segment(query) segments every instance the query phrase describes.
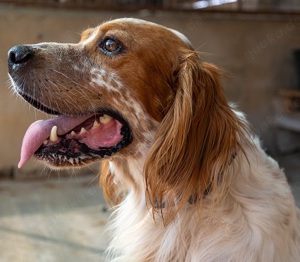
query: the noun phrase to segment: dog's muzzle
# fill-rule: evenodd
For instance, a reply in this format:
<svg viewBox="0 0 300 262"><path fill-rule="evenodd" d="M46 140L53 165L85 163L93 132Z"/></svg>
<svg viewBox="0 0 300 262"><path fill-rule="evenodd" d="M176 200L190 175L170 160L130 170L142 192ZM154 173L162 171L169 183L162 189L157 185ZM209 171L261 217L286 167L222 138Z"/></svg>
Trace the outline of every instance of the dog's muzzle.
<svg viewBox="0 0 300 262"><path fill-rule="evenodd" d="M130 144L132 140L132 134L128 122L118 111L113 108L103 105L101 99L97 104L90 106L90 100L94 99L95 91L79 84L83 77L89 74L68 73L66 69L75 70L70 66L74 61L71 55L74 50L65 45L43 43L35 45L13 46L8 53L8 70L14 89L20 96L34 107L46 113L57 117L42 121L37 121L29 127L23 139L19 167L23 166L33 155L38 159L43 160L56 167L81 165L111 156ZM70 95L70 89L74 90L74 99ZM77 104L85 102L85 109ZM78 103L73 101L78 98ZM88 96L90 99L84 100ZM86 79L87 84L89 79Z"/></svg>

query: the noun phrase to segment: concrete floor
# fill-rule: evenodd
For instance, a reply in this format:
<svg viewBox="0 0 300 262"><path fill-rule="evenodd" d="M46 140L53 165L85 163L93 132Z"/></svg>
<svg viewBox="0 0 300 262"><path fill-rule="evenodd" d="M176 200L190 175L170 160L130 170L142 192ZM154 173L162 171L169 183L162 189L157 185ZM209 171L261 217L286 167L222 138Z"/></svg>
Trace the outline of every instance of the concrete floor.
<svg viewBox="0 0 300 262"><path fill-rule="evenodd" d="M107 237L105 236L104 229L108 216L102 195L97 183L98 178L95 176L77 177L73 176L68 178L50 178L45 180L33 181L0 181L0 261L32 262L89 261L104 261L103 254L106 244Z"/></svg>
<svg viewBox="0 0 300 262"><path fill-rule="evenodd" d="M0 261L7 262L55 262L104 261L103 253L107 244L107 235L105 235L105 226L109 215L100 190L98 186L98 179L96 175L80 176L73 176L67 177L52 176L41 180L20 181L22 180L0 180ZM300 206L300 153L279 158L280 165L285 168L286 172L299 206Z"/></svg>

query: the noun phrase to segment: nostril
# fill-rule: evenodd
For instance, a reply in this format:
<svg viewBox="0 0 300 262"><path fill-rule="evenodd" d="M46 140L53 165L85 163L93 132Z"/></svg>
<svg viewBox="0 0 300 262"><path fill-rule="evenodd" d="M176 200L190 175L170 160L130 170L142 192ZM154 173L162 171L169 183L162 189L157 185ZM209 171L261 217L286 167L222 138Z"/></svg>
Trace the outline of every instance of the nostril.
<svg viewBox="0 0 300 262"><path fill-rule="evenodd" d="M10 49L8 53L8 60L10 64L15 64L13 65L20 64L21 64L27 61L32 55L33 54L31 49L29 47L25 46L15 46Z"/></svg>

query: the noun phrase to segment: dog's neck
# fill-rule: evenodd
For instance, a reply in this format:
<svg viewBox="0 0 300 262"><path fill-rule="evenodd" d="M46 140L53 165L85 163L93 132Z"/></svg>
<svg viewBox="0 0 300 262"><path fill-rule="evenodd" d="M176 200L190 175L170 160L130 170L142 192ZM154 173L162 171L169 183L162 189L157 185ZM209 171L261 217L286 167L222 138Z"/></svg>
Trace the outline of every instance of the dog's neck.
<svg viewBox="0 0 300 262"><path fill-rule="evenodd" d="M145 201L142 201L145 198L146 187L143 173L144 161L144 157L137 158L133 158L115 158L109 162L109 166L111 174L115 177L115 182L118 186L120 191L124 194L136 194L137 201L141 201L145 204Z"/></svg>
<svg viewBox="0 0 300 262"><path fill-rule="evenodd" d="M144 165L146 157L142 155L138 158L116 158L110 162L110 168L111 174L115 175L115 182L118 186L121 191L126 195L131 193L136 195L137 202L138 202L146 207L146 186L144 173ZM190 205L196 203L199 198L200 197L192 195L189 199L187 204ZM205 191L203 197L205 199L210 192L211 186L209 185ZM231 161L227 164L230 166L235 159L238 153L233 153ZM164 206L160 207L164 209Z"/></svg>

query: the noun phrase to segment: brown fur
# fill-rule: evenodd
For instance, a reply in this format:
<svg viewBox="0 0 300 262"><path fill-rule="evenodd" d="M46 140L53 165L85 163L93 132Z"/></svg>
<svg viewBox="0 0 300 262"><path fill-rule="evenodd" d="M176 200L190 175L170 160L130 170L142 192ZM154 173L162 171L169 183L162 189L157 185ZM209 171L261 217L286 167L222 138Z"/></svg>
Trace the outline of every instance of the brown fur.
<svg viewBox="0 0 300 262"><path fill-rule="evenodd" d="M131 143L110 157L106 157L102 162L100 181L105 197L115 207L114 220L110 225L113 235L109 250L110 261L236 261L281 261L295 262L299 260L300 230L299 213L283 173L276 162L264 153L257 138L251 134L244 116L231 107L226 98L220 82L221 70L211 64L201 61L198 53L193 50L188 40L178 32L152 23L134 19L120 19L105 23L94 29L89 29L82 34L81 42L77 44L58 44L44 43L33 46L35 53L30 69L23 64L22 70L13 71L16 87L33 99L61 114L74 115L89 114L105 107L117 111L128 121L133 139ZM107 55L99 50L99 43L107 36L117 38L123 45L123 51L116 55ZM72 60L76 61L76 67L69 66ZM42 88L32 88L42 84Z"/></svg>

